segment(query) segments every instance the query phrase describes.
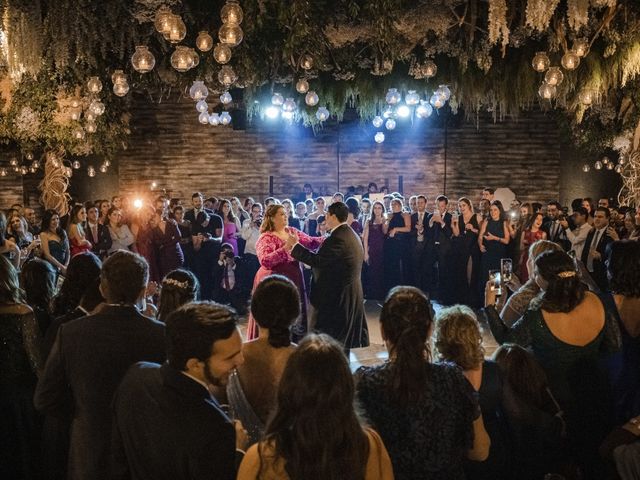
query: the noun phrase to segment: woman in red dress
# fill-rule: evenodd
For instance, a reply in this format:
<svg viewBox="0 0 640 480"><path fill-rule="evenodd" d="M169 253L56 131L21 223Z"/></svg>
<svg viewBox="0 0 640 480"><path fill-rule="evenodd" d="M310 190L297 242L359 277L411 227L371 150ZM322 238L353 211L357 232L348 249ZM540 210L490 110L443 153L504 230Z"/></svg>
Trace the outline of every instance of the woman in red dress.
<svg viewBox="0 0 640 480"><path fill-rule="evenodd" d="M260 229L261 234L256 243L256 252L261 266L255 277L253 287L254 291L262 279L272 274L279 274L285 276L294 282L300 292L301 304L301 316L299 321L294 327L296 335L300 337L305 333L307 322L307 299L302 272L301 264L290 255L285 246L289 233L293 233L297 236L300 243L307 248L314 250L320 247L323 241L323 237L311 237L292 227L288 227L288 220L283 206L274 204L268 207ZM250 315L247 331L247 341L258 337L258 326Z"/></svg>
<svg viewBox="0 0 640 480"><path fill-rule="evenodd" d="M75 204L72 209L69 217L68 236L70 247L70 251L71 257L87 251L91 251L92 245L86 237L83 226L87 219L87 215L85 207L80 204Z"/></svg>
<svg viewBox="0 0 640 480"><path fill-rule="evenodd" d="M539 240L546 240L547 236L545 232L541 228L544 217L542 213L538 212L530 217L522 233L520 241L520 260L519 264L520 280L522 284L528 281L529 275L527 264L529 256L529 246Z"/></svg>

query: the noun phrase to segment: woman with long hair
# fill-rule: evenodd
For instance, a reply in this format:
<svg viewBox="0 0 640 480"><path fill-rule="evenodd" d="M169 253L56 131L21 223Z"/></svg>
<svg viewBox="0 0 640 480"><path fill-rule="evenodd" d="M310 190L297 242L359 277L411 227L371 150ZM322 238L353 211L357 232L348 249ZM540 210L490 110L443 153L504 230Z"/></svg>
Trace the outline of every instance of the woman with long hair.
<svg viewBox="0 0 640 480"><path fill-rule="evenodd" d="M354 409L354 381L341 345L327 335L312 335L305 338L291 355L287 363L278 387L275 412L266 429L264 439L249 449L243 460L238 473L238 480L299 480L393 480L394 476L388 454L378 434L372 429L365 427Z"/></svg>
<svg viewBox="0 0 640 480"><path fill-rule="evenodd" d="M508 224L501 201L495 200L490 204L489 216L483 221L478 238L478 243L481 253L481 264L480 285L482 289L489 278L489 271L499 269L501 259L506 257L507 253L507 246L510 240L510 236Z"/></svg>
<svg viewBox="0 0 640 480"><path fill-rule="evenodd" d="M83 225L87 219L87 213L83 204L77 204L72 207L69 217L69 223L67 228L67 232L70 244L71 257L83 252L91 251L93 245L86 237Z"/></svg>
<svg viewBox="0 0 640 480"><path fill-rule="evenodd" d="M135 239L134 235L126 224L122 223L122 214L121 210L115 207L111 207L108 211L104 224L108 226L109 232L112 239L112 245L108 252L110 254L121 249L123 250L136 251L135 244Z"/></svg>
<svg viewBox="0 0 640 480"><path fill-rule="evenodd" d="M241 227L239 219L234 213L230 201L226 199L222 199L219 204L218 214L223 220L223 234L222 243L228 243L233 247L234 256L238 256L238 247L237 238L240 232Z"/></svg>
<svg viewBox="0 0 640 480"><path fill-rule="evenodd" d="M532 214L525 225L520 238L519 245L520 257L518 263L518 270L519 278L522 283L526 283L529 279L528 266L528 259L529 247L538 241L547 239L547 234L542 229L542 225L544 216L541 212L537 212Z"/></svg>
<svg viewBox="0 0 640 480"><path fill-rule="evenodd" d="M187 270L181 269L177 269L168 273L163 279L161 283L160 294L158 302L158 308L157 319L163 323L169 315L183 305L187 303L195 301L198 297L199 289L199 283L194 274Z"/></svg>
<svg viewBox="0 0 640 480"><path fill-rule="evenodd" d="M20 282L25 294L25 301L33 310L39 327L41 336L44 336L52 320L52 302L56 292L57 273L53 266L48 262L40 258L36 258L24 264L20 274Z"/></svg>
<svg viewBox="0 0 640 480"><path fill-rule="evenodd" d="M153 221L153 227L151 233L151 237L155 252L158 271L158 278L162 278L170 272L184 265L184 256L180 245L181 235L177 222L173 219L162 217L159 211L156 211Z"/></svg>
<svg viewBox="0 0 640 480"><path fill-rule="evenodd" d="M110 201L106 199L97 201L97 208L98 206L99 217L98 222L101 224L108 224L109 211L112 207Z"/></svg>
<svg viewBox="0 0 640 480"><path fill-rule="evenodd" d="M364 250L364 260L367 265L367 287L366 298L376 299L380 300L384 298L385 292L384 263L384 243L388 228L385 218L383 202L375 201L372 206L371 211L371 215L364 224L363 240Z"/></svg>
<svg viewBox="0 0 640 480"><path fill-rule="evenodd" d="M154 207L149 204L144 204L136 213L131 226L131 232L135 239L132 249L145 258L149 266L149 281L158 283L161 279L157 259L158 255L156 245L153 238L153 230L158 216Z"/></svg>
<svg viewBox="0 0 640 480"><path fill-rule="evenodd" d="M482 415L476 398L480 383L477 375L467 375L468 381L460 369L449 364L431 363L429 343L433 322L431 305L425 295L415 287L396 287L389 293L380 315L382 336L389 352L389 361L381 365L360 368L357 373L357 396L367 417L380 434L389 452L394 468L395 478L402 480L429 478L464 479L463 460L467 458L482 461L488 457L490 441L483 424Z"/></svg>
<svg viewBox="0 0 640 480"><path fill-rule="evenodd" d="M249 434L250 444L258 443L264 432L265 426L275 407L277 389L288 359L295 350L295 344L291 342L291 327L300 315L300 300L298 290L291 280L280 275L272 275L263 279L255 289L251 302L251 313L260 328L258 338L243 345L244 361L229 378L227 386L227 396L233 418L240 420Z"/></svg>
<svg viewBox="0 0 640 480"><path fill-rule="evenodd" d="M83 295L94 279L99 277L102 264L101 260L94 254L90 252L84 252L72 258L67 269L67 273L63 282L59 290L53 300L53 305L52 312L54 317L64 315L72 311L78 306Z"/></svg>
<svg viewBox="0 0 640 480"><path fill-rule="evenodd" d="M292 227L288 227L288 222L283 205L274 204L269 206L266 211L260 230L261 234L256 243L256 252L261 266L254 278L253 291L263 278L275 273L289 278L298 287L301 303L301 318L294 328L295 334L301 337L307 330L307 297L305 285L302 274L301 264L290 255L286 248L286 243L290 233L297 236L300 243L307 248L313 250L317 249L322 245L323 237L312 237ZM252 340L258 337L258 327L253 317L250 315L247 330L247 339Z"/></svg>
<svg viewBox="0 0 640 480"><path fill-rule="evenodd" d="M387 291L396 286L408 281L410 268L409 267L409 234L411 230L411 218L409 213L403 211L404 208L402 200L398 198L393 198L390 203L391 210L387 215L386 221L387 227L387 234L384 245L384 274Z"/></svg>
<svg viewBox="0 0 640 480"><path fill-rule="evenodd" d="M461 197L458 201L458 215L452 215L451 230L452 228L451 269L452 292L450 292L453 302L471 305L475 296L480 258L477 241L480 228L478 217L475 213L471 201L465 197Z"/></svg>
<svg viewBox="0 0 640 480"><path fill-rule="evenodd" d="M318 231L318 226L320 222L318 222L318 217L323 216L321 217L326 217L326 205L325 201L323 197L319 197L315 199L315 210L309 214L307 218L308 220L307 226L308 231L307 233L311 236L320 236L320 233Z"/></svg>
<svg viewBox="0 0 640 480"><path fill-rule="evenodd" d="M6 238L12 240L20 250L20 265L37 255L40 245L40 240L30 232L29 232L27 220L23 217L16 213L12 215L9 219Z"/></svg>
<svg viewBox="0 0 640 480"><path fill-rule="evenodd" d="M347 220L347 224L361 237L363 233L363 227L359 220L361 212L360 205L359 201L354 197L348 197L345 202L349 211Z"/></svg>
<svg viewBox="0 0 640 480"><path fill-rule="evenodd" d="M594 201L591 197L586 197L582 199L582 207L584 207L587 211L588 215L587 216L587 221L589 225L593 226L596 207L596 205Z"/></svg>
<svg viewBox="0 0 640 480"><path fill-rule="evenodd" d="M70 251L68 239L66 233L60 224L60 218L58 212L52 209L49 209L44 212L42 220L42 228L40 236L42 252L42 257L53 265L60 274L65 275L70 258Z"/></svg>
<svg viewBox="0 0 640 480"><path fill-rule="evenodd" d="M251 210L251 207L247 210L244 209L241 202L239 198L234 196L230 198L230 201L233 213L238 220L239 228L237 237L238 251L237 255L242 257L244 255L245 247L246 242L242 236L240 236L240 231L246 220L250 219L249 211Z"/></svg>

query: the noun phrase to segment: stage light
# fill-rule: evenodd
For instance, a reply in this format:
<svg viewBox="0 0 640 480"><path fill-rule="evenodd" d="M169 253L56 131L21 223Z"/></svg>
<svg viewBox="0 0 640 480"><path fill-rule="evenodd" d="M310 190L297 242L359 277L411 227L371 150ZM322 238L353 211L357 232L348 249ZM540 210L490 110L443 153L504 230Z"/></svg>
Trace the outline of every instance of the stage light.
<svg viewBox="0 0 640 480"><path fill-rule="evenodd" d="M142 207L143 203L144 202L140 199L135 199L133 203L133 204L136 209L140 209Z"/></svg>
<svg viewBox="0 0 640 480"><path fill-rule="evenodd" d="M267 117L270 119L275 119L279 116L280 110L280 109L275 106L271 106L267 108L265 112Z"/></svg>
<svg viewBox="0 0 640 480"><path fill-rule="evenodd" d="M398 116L405 118L409 116L411 112L410 108L406 105L402 105L398 107L397 112Z"/></svg>
<svg viewBox="0 0 640 480"><path fill-rule="evenodd" d="M151 188L153 189L157 188L157 182L155 181L154 180L151 184Z"/></svg>

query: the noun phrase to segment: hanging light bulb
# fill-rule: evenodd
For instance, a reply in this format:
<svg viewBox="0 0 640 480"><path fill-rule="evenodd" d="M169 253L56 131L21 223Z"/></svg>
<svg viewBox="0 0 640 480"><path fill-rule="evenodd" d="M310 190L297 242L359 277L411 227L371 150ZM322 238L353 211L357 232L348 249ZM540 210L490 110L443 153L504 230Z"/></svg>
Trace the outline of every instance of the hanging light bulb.
<svg viewBox="0 0 640 480"><path fill-rule="evenodd" d="M570 71L575 69L579 66L580 62L580 57L574 50L568 50L563 56L561 60L561 64L563 68Z"/></svg>
<svg viewBox="0 0 640 480"><path fill-rule="evenodd" d="M297 81L296 86L296 91L301 94L304 94L308 92L309 88L309 84L307 80L303 78Z"/></svg>
<svg viewBox="0 0 640 480"><path fill-rule="evenodd" d="M241 28L238 24L227 23L222 26L219 30L218 34L220 42L224 43L231 47L235 47L241 43L243 39L243 32Z"/></svg>
<svg viewBox="0 0 640 480"><path fill-rule="evenodd" d="M27 152L25 155L26 160L30 160L29 161L33 160L34 156L32 152Z"/></svg>
<svg viewBox="0 0 640 480"><path fill-rule="evenodd" d="M32 163L32 168L36 169L36 170L40 168L40 162L38 160L34 160Z"/></svg>
<svg viewBox="0 0 640 480"><path fill-rule="evenodd" d="M243 20L243 11L242 9L236 0L227 0L225 4L221 10L221 19L224 24L230 23L233 24L241 24Z"/></svg>
<svg viewBox="0 0 640 480"><path fill-rule="evenodd" d="M185 72L189 70L193 67L193 58L188 46L178 45L175 50L171 56L171 64L173 68L179 72Z"/></svg>
<svg viewBox="0 0 640 480"><path fill-rule="evenodd" d="M81 165L79 161L77 160L76 160L72 162L72 167L77 170L81 168Z"/></svg>
<svg viewBox="0 0 640 480"><path fill-rule="evenodd" d="M310 91L306 94L305 99L305 103L309 106L313 106L317 105L319 101L319 97L315 91Z"/></svg>
<svg viewBox="0 0 640 480"><path fill-rule="evenodd" d="M206 111L199 113L198 119L199 123L204 124L208 124L209 122L209 115Z"/></svg>
<svg viewBox="0 0 640 480"><path fill-rule="evenodd" d="M395 119L391 118L390 118L386 120L385 125L386 129L390 130L394 130L396 126L396 122Z"/></svg>
<svg viewBox="0 0 640 480"><path fill-rule="evenodd" d="M293 98L287 98L283 104L282 107L283 112L294 112L297 108L297 106Z"/></svg>
<svg viewBox="0 0 640 480"><path fill-rule="evenodd" d="M85 126L86 132L91 134L96 132L97 130L97 126L95 123L91 122L87 122Z"/></svg>
<svg viewBox="0 0 640 480"><path fill-rule="evenodd" d="M6 168L0 168L0 177L6 177L8 174L8 172Z"/></svg>
<svg viewBox="0 0 640 480"><path fill-rule="evenodd" d="M95 177L96 173L95 168L92 166L88 166L87 171L87 175L90 177Z"/></svg>
<svg viewBox="0 0 640 480"><path fill-rule="evenodd" d="M618 160L618 162L620 165L624 165L626 161L624 156L622 155L621 154Z"/></svg>
<svg viewBox="0 0 640 480"><path fill-rule="evenodd" d="M218 78L219 82L226 86L230 86L232 84L237 80L237 76L235 72L231 66L224 65L218 73Z"/></svg>
<svg viewBox="0 0 640 480"><path fill-rule="evenodd" d="M95 121L97 117L91 110L87 110L85 113L85 120L89 122L93 122Z"/></svg>
<svg viewBox="0 0 640 480"><path fill-rule="evenodd" d="M129 84L125 81L114 84L113 89L114 94L119 97L123 97L129 92L130 88Z"/></svg>
<svg viewBox="0 0 640 480"><path fill-rule="evenodd" d="M213 114L209 115L209 124L213 126L216 126L220 124L220 117L218 113L211 113Z"/></svg>
<svg viewBox="0 0 640 480"><path fill-rule="evenodd" d="M375 142L379 144L384 142L385 138L385 134L382 132L377 132L374 137Z"/></svg>
<svg viewBox="0 0 640 480"><path fill-rule="evenodd" d="M314 65L314 60L313 58L310 54L306 53L301 56L300 61L300 67L305 70L310 70L312 69Z"/></svg>
<svg viewBox="0 0 640 480"><path fill-rule="evenodd" d="M111 165L111 164L110 160L106 159L108 160L104 160L103 164L107 166L108 167L112 166Z"/></svg>
<svg viewBox="0 0 640 480"><path fill-rule="evenodd" d="M147 73L154 69L155 63L155 58L149 50L147 46L136 46L136 49L134 53L131 58L131 62L134 69L140 73Z"/></svg>
<svg viewBox="0 0 640 480"><path fill-rule="evenodd" d="M602 159L603 164L608 165L606 164L610 163L610 161L609 157L605 156Z"/></svg>
<svg viewBox="0 0 640 480"><path fill-rule="evenodd" d="M30 166L28 170L29 170L29 173L36 173L37 169L36 169L32 166Z"/></svg>
<svg viewBox="0 0 640 480"><path fill-rule="evenodd" d="M397 110L397 113L399 117L404 118L408 117L411 113L411 112L410 108L406 105L400 105Z"/></svg>
<svg viewBox="0 0 640 480"><path fill-rule="evenodd" d="M126 74L124 74L123 70L118 69L116 70L115 70L111 77L112 82L114 85L120 82L127 82L127 78Z"/></svg>
<svg viewBox="0 0 640 480"><path fill-rule="evenodd" d="M580 57L584 57L588 54L589 48L589 43L586 39L582 38L576 40L573 45L573 49L578 56Z"/></svg>
<svg viewBox="0 0 640 480"><path fill-rule="evenodd" d="M385 97L386 103L390 105L394 105L401 101L401 95L396 88L390 88L387 93Z"/></svg>
<svg viewBox="0 0 640 480"><path fill-rule="evenodd" d="M586 89L582 91L581 91L579 95L580 102L585 106L589 106L593 104L594 98L594 91L590 89Z"/></svg>
<svg viewBox="0 0 640 480"><path fill-rule="evenodd" d="M613 163L611 162L607 163L606 166L607 170L614 170L615 167Z"/></svg>
<svg viewBox="0 0 640 480"><path fill-rule="evenodd" d="M555 85L551 85L545 82L543 82L538 91L540 97L546 100L550 100L554 98L556 96L556 92L557 90Z"/></svg>
<svg viewBox="0 0 640 480"><path fill-rule="evenodd" d="M101 174L102 173L107 173L108 169L108 167L106 165L102 164L99 169L100 169Z"/></svg>
<svg viewBox="0 0 640 480"><path fill-rule="evenodd" d="M173 15L170 22L170 26L169 31L164 34L165 39L171 43L176 44L182 41L186 36L187 31L185 23L179 15Z"/></svg>
<svg viewBox="0 0 640 480"><path fill-rule="evenodd" d="M441 108L445 105L445 101L441 95L436 92L434 92L430 99L430 104L437 109Z"/></svg>
<svg viewBox="0 0 640 480"><path fill-rule="evenodd" d="M99 116L103 114L105 110L105 105L99 100L93 100L89 106L89 111L91 111L94 115Z"/></svg>
<svg viewBox="0 0 640 480"><path fill-rule="evenodd" d="M227 44L223 43L218 43L214 49L214 58L218 64L224 64L228 63L231 59L232 55L231 48Z"/></svg>
<svg viewBox="0 0 640 480"><path fill-rule="evenodd" d="M535 71L540 73L545 72L549 68L550 64L550 60L546 52L537 52L532 61L532 66Z"/></svg>
<svg viewBox="0 0 640 480"><path fill-rule="evenodd" d="M81 105L81 99L77 97L73 97L70 101L70 104L71 108L79 108Z"/></svg>
<svg viewBox="0 0 640 480"><path fill-rule="evenodd" d="M270 119L275 119L280 115L280 111L281 111L279 107L272 105L265 109L265 115Z"/></svg>
<svg viewBox="0 0 640 480"><path fill-rule="evenodd" d="M586 173L588 173L590 170L590 166L588 164L584 164L582 168L582 171Z"/></svg>
<svg viewBox="0 0 640 480"><path fill-rule="evenodd" d="M601 170L603 167L603 163L599 160L595 162L594 166L596 170Z"/></svg>
<svg viewBox="0 0 640 480"><path fill-rule="evenodd" d="M226 105L232 102L232 98L231 94L227 91L224 92L224 93L220 95L220 100L222 104Z"/></svg>
<svg viewBox="0 0 640 480"><path fill-rule="evenodd" d="M316 113L316 117L319 121L323 122L329 119L330 115L329 111L326 107L322 106L324 107L319 107L317 112Z"/></svg>
<svg viewBox="0 0 640 480"><path fill-rule="evenodd" d="M204 81L199 80L195 80L190 88L189 92L190 98L196 101L202 100L208 97L208 89L204 83Z"/></svg>
<svg viewBox="0 0 640 480"><path fill-rule="evenodd" d="M9 164L10 162L10 166L14 167L18 166L18 162L17 158L11 158Z"/></svg>
<svg viewBox="0 0 640 480"><path fill-rule="evenodd" d="M623 166L621 164L617 164L615 167L615 172L621 174L623 170Z"/></svg>
<svg viewBox="0 0 640 480"><path fill-rule="evenodd" d="M395 115L393 109L389 106L388 106L383 113L383 117L384 119L391 118Z"/></svg>
<svg viewBox="0 0 640 480"><path fill-rule="evenodd" d="M410 106L412 106L416 105L420 102L420 98L419 94L417 94L415 90L409 90L406 96L405 97L405 103Z"/></svg>
<svg viewBox="0 0 640 480"><path fill-rule="evenodd" d="M431 78L435 76L437 72L437 66L434 61L430 60L427 60L423 66L422 69L424 76L428 78Z"/></svg>
<svg viewBox="0 0 640 480"><path fill-rule="evenodd" d="M220 115L220 124L225 125L225 126L230 124L232 120L232 118L229 112L225 111L223 111Z"/></svg>
<svg viewBox="0 0 640 480"><path fill-rule="evenodd" d="M279 93L274 93L271 99L271 103L276 106L279 106L283 105L284 101L284 97Z"/></svg>
<svg viewBox="0 0 640 480"><path fill-rule="evenodd" d="M84 139L85 135L85 133L82 127L80 126L76 126L72 131L72 135L74 139L79 140L80 140Z"/></svg>
<svg viewBox="0 0 640 480"><path fill-rule="evenodd" d="M545 82L550 85L557 86L561 84L564 78L564 74L562 72L559 67L550 67L545 75Z"/></svg>
<svg viewBox="0 0 640 480"><path fill-rule="evenodd" d="M169 8L165 4L158 9L155 16L154 27L158 33L165 34L169 32L171 26L171 22L173 14Z"/></svg>
<svg viewBox="0 0 640 480"><path fill-rule="evenodd" d="M81 110L79 109L73 109L69 111L69 116L72 121L75 121L79 120L81 114Z"/></svg>
<svg viewBox="0 0 640 480"><path fill-rule="evenodd" d="M383 118L381 116L377 115L373 118L372 123L375 128L380 128L384 122Z"/></svg>
<svg viewBox="0 0 640 480"><path fill-rule="evenodd" d="M440 85L436 93L438 93L443 98L445 102L449 100L451 96L451 92L448 86L446 85Z"/></svg>
<svg viewBox="0 0 640 480"><path fill-rule="evenodd" d="M208 52L213 46L213 38L208 32L204 31L200 31L196 39L196 46L200 51L204 52Z"/></svg>
<svg viewBox="0 0 640 480"><path fill-rule="evenodd" d="M89 92L95 94L99 93L102 89L102 83L99 78L100 77L94 76L88 80L87 84L87 88Z"/></svg>
<svg viewBox="0 0 640 480"><path fill-rule="evenodd" d="M433 111L433 107L427 101L421 100L419 105L416 109L416 115L420 118L427 118L431 115Z"/></svg>
<svg viewBox="0 0 640 480"><path fill-rule="evenodd" d="M21 175L26 175L29 171L27 167L23 165L24 166L21 166L19 170Z"/></svg>
<svg viewBox="0 0 640 480"><path fill-rule="evenodd" d="M203 98L196 103L196 110L201 113L203 112L207 112L208 110L208 105L207 103Z"/></svg>

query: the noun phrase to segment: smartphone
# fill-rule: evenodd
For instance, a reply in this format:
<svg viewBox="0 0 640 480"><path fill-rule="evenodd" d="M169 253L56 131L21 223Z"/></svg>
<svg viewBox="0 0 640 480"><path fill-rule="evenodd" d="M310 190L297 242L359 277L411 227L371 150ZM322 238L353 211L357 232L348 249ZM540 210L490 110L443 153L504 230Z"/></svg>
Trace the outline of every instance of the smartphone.
<svg viewBox="0 0 640 480"><path fill-rule="evenodd" d="M505 282L510 282L512 278L513 268L513 263L511 258L502 258L501 261L501 266L500 270L501 280Z"/></svg>
<svg viewBox="0 0 640 480"><path fill-rule="evenodd" d="M501 277L500 270L489 270L489 274L490 288L495 294L498 297L502 295L502 290Z"/></svg>

